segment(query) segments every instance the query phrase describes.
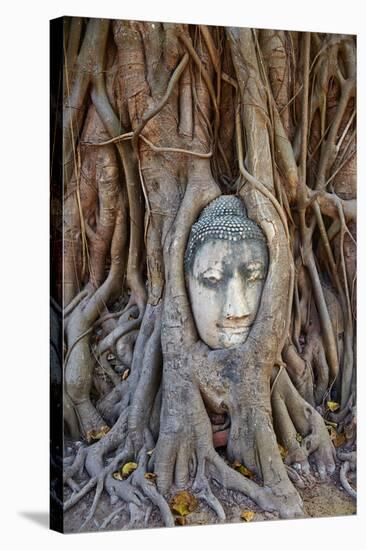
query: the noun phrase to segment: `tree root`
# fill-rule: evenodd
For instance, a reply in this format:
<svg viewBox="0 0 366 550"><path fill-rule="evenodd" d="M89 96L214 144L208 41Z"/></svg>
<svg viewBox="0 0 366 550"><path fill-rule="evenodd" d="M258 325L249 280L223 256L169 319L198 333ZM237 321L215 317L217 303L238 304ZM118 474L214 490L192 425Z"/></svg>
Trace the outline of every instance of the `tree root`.
<svg viewBox="0 0 366 550"><path fill-rule="evenodd" d="M125 506L121 506L112 512L107 516L99 527L99 530L104 530L118 514L119 514L124 511Z"/></svg>
<svg viewBox="0 0 366 550"><path fill-rule="evenodd" d="M352 498L357 499L357 492L350 484L347 478L348 471L355 472L356 468L356 452L351 452L347 453L343 452L338 452L338 458L343 461L343 463L340 469L340 479L342 486L349 496L350 495Z"/></svg>
<svg viewBox="0 0 366 550"><path fill-rule="evenodd" d="M100 498L103 491L104 486L104 482L103 477L99 477L98 481L97 482L96 491L92 506L86 518L80 527L80 531L82 531L92 519L96 510Z"/></svg>
<svg viewBox="0 0 366 550"><path fill-rule="evenodd" d="M205 474L205 463L203 460L198 466L197 470L197 474L193 484L193 488L196 492L198 498L207 503L210 508L214 511L221 522L224 522L226 518L225 512L220 502L217 498L213 493L210 486L209 481Z"/></svg>
<svg viewBox="0 0 366 550"><path fill-rule="evenodd" d="M68 481L71 478L78 473L81 474L84 468L86 457L87 452L88 448L84 445L80 445L75 458L71 466L64 471L64 482Z"/></svg>
<svg viewBox="0 0 366 550"><path fill-rule="evenodd" d="M91 478L87 484L71 496L64 506L65 512L82 499L90 490L96 488L92 506L81 528L84 529L94 516L103 488L110 495L112 505L121 500L127 501L130 517L129 527L143 520L141 513L146 510L145 521L151 512L151 505L158 508L165 525L174 526L174 519L166 499L169 490L174 482L178 488L187 487L188 480L192 478L192 489L198 499L206 503L216 514L220 522L225 520L225 511L211 489L210 482L214 482L227 489L241 492L253 500L263 509L270 512L277 511L281 517L301 517L303 513L301 499L289 481L279 476L276 462L275 474L270 485L267 477L263 487L245 477L227 464L214 450L211 425L202 399L189 398L191 408L190 421L182 428L177 426L172 434L160 429L159 441L149 462L149 451L155 445L151 435L145 430L143 446L137 456L138 467L127 480L119 481L113 478L112 473L133 456L131 443L125 439L127 413L119 420L120 428L114 426L110 433L97 443L88 448L80 447L74 462L65 477L66 483L84 464ZM293 449L285 467L288 476L297 487L303 488L311 483L307 458L311 454L321 453L315 463L321 476L332 469L330 463L322 469L327 451L322 451L323 432L317 429L318 414L299 396L285 373L278 378L276 386L289 412L293 414L294 409L298 410L294 425L304 435L301 444L297 441L296 453ZM110 464L103 466L103 455L122 444L122 451L118 452ZM106 527L123 508L120 507L106 518L102 525ZM157 474L156 482L150 478L146 474L153 471ZM268 467L262 464L265 472Z"/></svg>
<svg viewBox="0 0 366 550"><path fill-rule="evenodd" d="M250 498L266 511L278 511L281 518L303 517L303 509L301 500L295 489L285 493L280 485L271 487L267 486L262 487L250 480L246 478L229 466L215 453L211 459L216 472L214 475L214 479L225 488L241 492Z"/></svg>
<svg viewBox="0 0 366 550"><path fill-rule="evenodd" d="M66 512L74 506L87 494L94 488L98 481L96 477L95 478L91 478L88 482L79 492L72 495L68 500L64 502L63 508L64 512Z"/></svg>
<svg viewBox="0 0 366 550"><path fill-rule="evenodd" d="M342 464L340 471L340 479L342 486L345 490L352 498L357 499L357 492L352 488L347 479L347 474L350 469L351 469L351 465L350 462L346 461Z"/></svg>
<svg viewBox="0 0 366 550"><path fill-rule="evenodd" d="M157 485L160 492L165 495L174 482L178 488L186 487L189 480L193 474L194 481L193 488L198 490L199 495L215 512L222 522L225 516L222 506L212 493L209 483L211 479L225 488L240 491L253 500L266 511L278 511L282 517L291 517L303 515L301 500L298 494L288 479L284 468L282 473L271 471L272 457L267 457L267 462L261 457L265 480L263 487L245 477L227 464L214 450L211 425L202 398L198 393L191 393L192 388L185 387L183 391L190 403L189 416L182 425L181 414L177 410L173 418L169 417L172 413L170 401L163 403L162 425L160 429L160 435L153 455L154 463L154 470L157 475ZM179 408L179 397L175 396L174 406ZM263 449L262 440L258 439L259 449ZM273 469L278 465L273 462Z"/></svg>
<svg viewBox="0 0 366 550"><path fill-rule="evenodd" d="M276 384L272 397L272 402L274 417L274 421L277 426L280 441L284 444L288 451L286 461L287 465L294 465L299 472L308 475L310 471L308 456L313 456L320 478L325 479L326 475L335 472L335 451L323 420L319 413L308 404L296 391L286 372L283 370ZM301 437L296 437L297 433Z"/></svg>
<svg viewBox="0 0 366 550"><path fill-rule="evenodd" d="M298 488L300 489L304 489L305 488L305 484L303 479L302 478L296 470L290 466L286 465L285 467L289 478L294 485Z"/></svg>
<svg viewBox="0 0 366 550"><path fill-rule="evenodd" d="M131 320L119 325L102 340L99 344L98 352L102 354L111 349L112 349L118 340L129 333L140 328L141 322L141 317Z"/></svg>
<svg viewBox="0 0 366 550"><path fill-rule="evenodd" d="M174 526L174 519L167 502L157 489L154 481L151 481L145 477L147 470L148 457L147 450L144 446L138 456L138 467L132 475L132 484L138 487L147 498L155 505L159 508L163 521L166 526Z"/></svg>

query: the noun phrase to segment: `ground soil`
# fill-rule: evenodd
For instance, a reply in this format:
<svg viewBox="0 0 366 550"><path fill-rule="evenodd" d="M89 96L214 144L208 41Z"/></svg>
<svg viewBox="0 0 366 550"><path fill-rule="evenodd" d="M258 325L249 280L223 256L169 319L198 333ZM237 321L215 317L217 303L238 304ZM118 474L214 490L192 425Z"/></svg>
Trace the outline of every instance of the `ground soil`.
<svg viewBox="0 0 366 550"><path fill-rule="evenodd" d="M299 491L304 503L305 518L331 517L352 515L356 514L356 501L347 494L342 487L339 480L339 471L340 466L338 462L335 473L322 482L314 476L312 485ZM219 499L226 513L227 523L244 522L239 518L244 511L254 511L254 516L251 521L267 521L279 519L278 513L264 512L252 501L240 493L213 486L213 492ZM112 520L106 530L123 530L129 528L139 529L146 527L143 520L128 528L129 521L128 506L122 502L112 506L108 494L103 494L100 500L94 517L83 531L98 531L103 521L118 507L123 507L122 511ZM92 504L95 491L93 491L64 515L64 528L66 533L73 533L80 532L80 527L87 516ZM200 501L197 509L186 517L186 525L209 525L218 523L218 518L210 508L204 503ZM164 527L158 508L154 507L149 518L147 528ZM75 479L82 485L88 480L85 474L81 477ZM72 490L65 488L65 501L69 498ZM175 495L173 490L171 496Z"/></svg>

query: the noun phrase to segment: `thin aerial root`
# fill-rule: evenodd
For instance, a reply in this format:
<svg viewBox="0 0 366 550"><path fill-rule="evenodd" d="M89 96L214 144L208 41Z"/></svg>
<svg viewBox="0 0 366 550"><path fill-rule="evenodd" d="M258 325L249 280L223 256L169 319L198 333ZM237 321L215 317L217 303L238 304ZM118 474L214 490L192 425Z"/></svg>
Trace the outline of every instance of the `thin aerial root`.
<svg viewBox="0 0 366 550"><path fill-rule="evenodd" d="M157 115L161 111L168 101L173 91L176 84L179 80L187 65L189 61L189 54L186 52L178 65L175 70L170 80L165 94L161 100L149 111L143 114L141 121L138 126L134 131L133 136L133 147L136 152L137 150L137 140L143 129L150 119Z"/></svg>
<svg viewBox="0 0 366 550"><path fill-rule="evenodd" d="M157 146L155 145L143 135L141 133L139 137L154 151L162 153L162 152L166 152L170 153L173 152L181 154L185 154L205 159L211 158L213 154L212 151L205 153L192 150L183 149L181 148Z"/></svg>
<svg viewBox="0 0 366 550"><path fill-rule="evenodd" d="M183 29L180 29L179 37L186 47L197 67L201 76L207 87L208 92L212 101L213 106L215 113L215 117L218 124L220 118L216 95L213 86L211 79L201 60L193 47L191 39L185 34Z"/></svg>
<svg viewBox="0 0 366 550"><path fill-rule="evenodd" d="M275 197L267 187L261 182L247 171L244 164L241 123L240 118L240 111L238 106L236 113L235 119L236 123L236 132L238 156L239 169L243 179L248 181L253 187L269 199L272 204L276 210L282 222L288 241L290 240L288 226L284 211L281 205L280 205Z"/></svg>
<svg viewBox="0 0 366 550"><path fill-rule="evenodd" d="M213 154L212 150L206 153L182 148L172 147L157 146L148 139L147 137L140 133L138 137L145 143L154 151L160 153L176 153L189 155L205 159L211 158ZM90 143L83 142L86 145L103 146L114 142L123 141L128 139L131 140L134 133L130 132L116 137L104 142Z"/></svg>

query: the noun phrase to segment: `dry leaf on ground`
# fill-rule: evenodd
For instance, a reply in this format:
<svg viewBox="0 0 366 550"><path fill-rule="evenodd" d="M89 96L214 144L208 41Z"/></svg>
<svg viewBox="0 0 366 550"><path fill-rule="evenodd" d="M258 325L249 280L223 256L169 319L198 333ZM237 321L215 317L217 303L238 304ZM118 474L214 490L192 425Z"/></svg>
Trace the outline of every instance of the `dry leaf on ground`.
<svg viewBox="0 0 366 550"><path fill-rule="evenodd" d="M130 369L126 369L126 371L125 369L122 375L122 380L126 380L129 376L130 372Z"/></svg>
<svg viewBox="0 0 366 550"><path fill-rule="evenodd" d="M242 511L240 518L247 522L248 522L252 521L255 515L255 513L251 511L244 511L243 513Z"/></svg>
<svg viewBox="0 0 366 550"><path fill-rule="evenodd" d="M278 444L278 448L282 459L285 459L288 453L288 450L284 448L281 444Z"/></svg>
<svg viewBox="0 0 366 550"><path fill-rule="evenodd" d="M124 464L120 469L112 474L114 479L119 480L123 480L129 477L130 474L138 467L137 463L133 462L129 462L125 464Z"/></svg>
<svg viewBox="0 0 366 550"><path fill-rule="evenodd" d="M238 461L237 460L232 464L232 468L233 468L238 471L244 476L250 478L254 477L254 473L249 469L247 468Z"/></svg>
<svg viewBox="0 0 366 550"><path fill-rule="evenodd" d="M156 480L157 476L157 474L152 472L148 472L144 474L144 477L149 480L152 481Z"/></svg>
<svg viewBox="0 0 366 550"><path fill-rule="evenodd" d="M170 503L170 507L172 511L178 514L183 517L194 511L198 506L198 502L195 496L187 491L181 491L174 496Z"/></svg>

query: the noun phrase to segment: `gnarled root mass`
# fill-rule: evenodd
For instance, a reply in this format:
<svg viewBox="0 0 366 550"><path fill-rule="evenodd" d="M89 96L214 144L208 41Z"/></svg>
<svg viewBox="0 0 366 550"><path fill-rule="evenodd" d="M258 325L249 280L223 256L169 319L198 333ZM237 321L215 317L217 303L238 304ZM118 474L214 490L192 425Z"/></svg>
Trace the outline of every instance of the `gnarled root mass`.
<svg viewBox="0 0 366 550"><path fill-rule="evenodd" d="M58 291L64 298L64 415L66 434L79 443L75 455L64 458L64 480L68 496L63 509L68 511L93 491L93 502L80 530L89 528L103 494L108 494L113 508L99 527L104 529L128 505L130 526L147 524L155 506L167 526L176 524L169 500L176 493L186 489L214 510L219 521L225 521L225 509L213 490L218 486L245 494L261 508L289 518L303 515L303 506L297 489L314 482L313 472L322 480L335 471L337 445L343 488L354 497L356 403L355 398L355 45L353 37L243 29L90 19L66 27L65 144L64 247L64 281ZM256 320L245 343L230 349L210 350L198 337L187 296L183 260L190 229L203 208L220 194L238 194L267 238L270 264ZM80 472L86 472L89 480L80 485Z"/></svg>

